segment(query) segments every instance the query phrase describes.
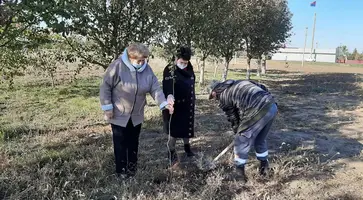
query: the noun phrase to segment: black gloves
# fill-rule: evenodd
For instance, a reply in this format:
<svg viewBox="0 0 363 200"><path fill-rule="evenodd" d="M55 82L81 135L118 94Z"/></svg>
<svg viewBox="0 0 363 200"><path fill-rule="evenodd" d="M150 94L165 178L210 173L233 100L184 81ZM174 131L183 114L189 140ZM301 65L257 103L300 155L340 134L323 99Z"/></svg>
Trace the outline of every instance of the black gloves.
<svg viewBox="0 0 363 200"><path fill-rule="evenodd" d="M233 122L235 121L230 121L232 126L232 131L233 129L234 134L237 134L239 125L238 124L238 123Z"/></svg>

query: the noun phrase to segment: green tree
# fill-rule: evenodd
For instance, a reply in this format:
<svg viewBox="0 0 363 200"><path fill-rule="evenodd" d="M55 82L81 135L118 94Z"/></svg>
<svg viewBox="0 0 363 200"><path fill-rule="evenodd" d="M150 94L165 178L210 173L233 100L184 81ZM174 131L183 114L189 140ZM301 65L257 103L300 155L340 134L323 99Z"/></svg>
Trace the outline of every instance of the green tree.
<svg viewBox="0 0 363 200"><path fill-rule="evenodd" d="M76 61L75 55L71 54L70 52L69 45L65 44L64 40L59 40L56 35L53 42L43 45L38 48L33 50L30 54L29 59L30 63L39 74L45 76L49 77L51 80L52 87L54 87L56 83L55 75L59 66L63 64L63 66Z"/></svg>
<svg viewBox="0 0 363 200"><path fill-rule="evenodd" d="M0 0L0 48L5 48L3 47L22 49L26 44L28 48L30 45L35 46L43 42L47 42L43 36L46 36L48 32L43 28L39 26L42 21L47 20L56 20L52 14L55 10L55 1L51 0L36 0L32 1L10 0Z"/></svg>
<svg viewBox="0 0 363 200"><path fill-rule="evenodd" d="M217 53L218 46L218 39L220 39L218 32L218 28L220 25L220 9L226 1L224 0L216 0L212 1L208 0L199 1L197 20L197 26L196 31L193 36L193 42L197 52L196 56L200 59L201 63L201 68L199 66L200 76L199 84L202 85L204 84L205 74L205 69L206 59L211 55Z"/></svg>
<svg viewBox="0 0 363 200"><path fill-rule="evenodd" d="M352 53L351 56L352 60L358 60L360 55L359 54L356 48L355 48Z"/></svg>
<svg viewBox="0 0 363 200"><path fill-rule="evenodd" d="M349 50L348 49L346 45L342 45L338 47L340 56L341 57L346 61L350 56Z"/></svg>
<svg viewBox="0 0 363 200"><path fill-rule="evenodd" d="M27 57L25 56L27 52L25 51L16 49L0 48L0 69L1 81L4 82L8 82L10 89L13 85L13 80L15 76L19 76L23 75L23 71L27 65Z"/></svg>
<svg viewBox="0 0 363 200"><path fill-rule="evenodd" d="M200 32L203 28L202 20L205 20L204 16L206 12L202 9L206 8L208 0L194 1L193 0L175 1L169 0L164 6L160 7L161 12L165 13L165 18L160 20L164 20L164 31L157 34L153 43L164 49L163 57L169 62L173 54L174 55L177 48L182 45L186 45L190 47L194 47L194 40L199 37Z"/></svg>
<svg viewBox="0 0 363 200"><path fill-rule="evenodd" d="M243 39L242 35L244 31L244 23L245 15L241 9L240 10L240 5L238 0L231 0L223 3L219 9L218 14L219 12L219 22L220 26L216 27L218 41L217 39L215 42L217 49L217 51L215 56L224 58L224 70L222 76L222 80L226 80L228 75L229 64L232 59L235 52L238 51L243 50Z"/></svg>
<svg viewBox="0 0 363 200"><path fill-rule="evenodd" d="M263 39L264 43L262 46L265 48L262 54L263 61L261 66L258 68L262 68L261 71L262 74L266 74L266 56L271 53L275 52L284 45L291 36L292 35L291 31L293 27L291 20L293 16L289 9L287 0L276 0L268 2L272 4L272 12L267 12L273 16L272 24L268 26L269 31L265 30ZM260 53L258 59L261 60L261 55Z"/></svg>
<svg viewBox="0 0 363 200"><path fill-rule="evenodd" d="M73 50L76 51L78 56L89 63L96 64L106 68L110 62L119 56L130 42L140 42L149 44L154 39L156 35L163 31L165 21L164 19L166 13L161 10L166 4L167 0L146 0L142 1L126 0L122 1L110 0L85 0L81 1L65 0L62 3L57 5L58 10L53 13L59 20L46 20L47 25L57 32L62 33L64 37Z"/></svg>
<svg viewBox="0 0 363 200"><path fill-rule="evenodd" d="M194 54L197 58L197 66L200 73L200 78L199 83L204 84L204 78L205 62L208 57L217 52L217 41L219 38L218 28L222 26L220 25L222 8L228 0L217 1L205 0L198 1L186 0L184 1L171 1L163 8L166 14L165 22L167 27L164 32L158 35L157 42L164 50L163 57L169 60L174 53L177 47L181 45L187 45L193 48Z"/></svg>
<svg viewBox="0 0 363 200"><path fill-rule="evenodd" d="M359 55L359 59L357 60L363 60L363 50L362 53Z"/></svg>
<svg viewBox="0 0 363 200"><path fill-rule="evenodd" d="M52 12L54 8L54 1L50 0L36 0L32 1L10 0L0 0L0 75L4 77L5 80L9 81L9 85L12 86L14 76L22 75L28 61L27 57L29 50L35 48L40 45L48 42L48 31L38 25L45 19L52 19Z"/></svg>
<svg viewBox="0 0 363 200"><path fill-rule="evenodd" d="M348 55L349 53L349 51L346 45L343 45L339 47L341 51L342 54L344 55Z"/></svg>
<svg viewBox="0 0 363 200"><path fill-rule="evenodd" d="M265 67L262 71L262 62L261 62L263 55L274 51L281 47L281 46L291 34L290 31L292 29L291 18L292 16L288 8L287 1L285 0L276 0L272 1L262 0L244 0L243 6L244 13L247 15L245 19L244 39L245 41L247 56L247 69L246 78L250 79L250 62L252 58L258 59L257 75L261 76L261 71L266 72Z"/></svg>

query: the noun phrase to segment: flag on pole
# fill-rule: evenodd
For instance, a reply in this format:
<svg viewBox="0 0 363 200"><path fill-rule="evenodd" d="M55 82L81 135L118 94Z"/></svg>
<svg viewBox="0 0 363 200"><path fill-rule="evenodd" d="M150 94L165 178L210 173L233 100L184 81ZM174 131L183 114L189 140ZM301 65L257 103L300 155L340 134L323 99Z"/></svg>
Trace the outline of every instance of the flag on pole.
<svg viewBox="0 0 363 200"><path fill-rule="evenodd" d="M312 2L310 5L311 7L315 7L316 5L316 1Z"/></svg>

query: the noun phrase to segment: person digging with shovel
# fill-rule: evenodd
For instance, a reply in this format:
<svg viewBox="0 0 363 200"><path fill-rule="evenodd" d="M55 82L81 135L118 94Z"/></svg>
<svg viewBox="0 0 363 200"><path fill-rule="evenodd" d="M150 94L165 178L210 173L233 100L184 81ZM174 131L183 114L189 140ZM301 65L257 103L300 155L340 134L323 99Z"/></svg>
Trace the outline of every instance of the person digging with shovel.
<svg viewBox="0 0 363 200"><path fill-rule="evenodd" d="M209 99L219 100L219 106L225 113L229 122L231 123L233 131L236 135L234 141L234 155L235 171L230 178L247 182L247 177L245 173L245 166L251 146L254 145L256 156L260 163L259 171L260 175L266 175L269 164L268 159L268 151L266 138L273 122L278 111L277 106L273 97L265 86L252 81L244 80L228 80L223 82L213 81L210 86L210 94Z"/></svg>

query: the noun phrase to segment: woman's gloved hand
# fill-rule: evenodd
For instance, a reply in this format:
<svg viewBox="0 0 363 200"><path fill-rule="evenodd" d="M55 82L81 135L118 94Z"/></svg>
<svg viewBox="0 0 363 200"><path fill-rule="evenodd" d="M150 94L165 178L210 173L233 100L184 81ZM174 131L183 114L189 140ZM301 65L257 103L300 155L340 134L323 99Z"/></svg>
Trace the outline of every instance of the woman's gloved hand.
<svg viewBox="0 0 363 200"><path fill-rule="evenodd" d="M234 122L236 121L231 120L231 126L234 134L237 134L239 125L237 124L239 123Z"/></svg>
<svg viewBox="0 0 363 200"><path fill-rule="evenodd" d="M170 93L167 97L167 101L169 103L167 104L174 105L175 99L173 95L171 94Z"/></svg>

